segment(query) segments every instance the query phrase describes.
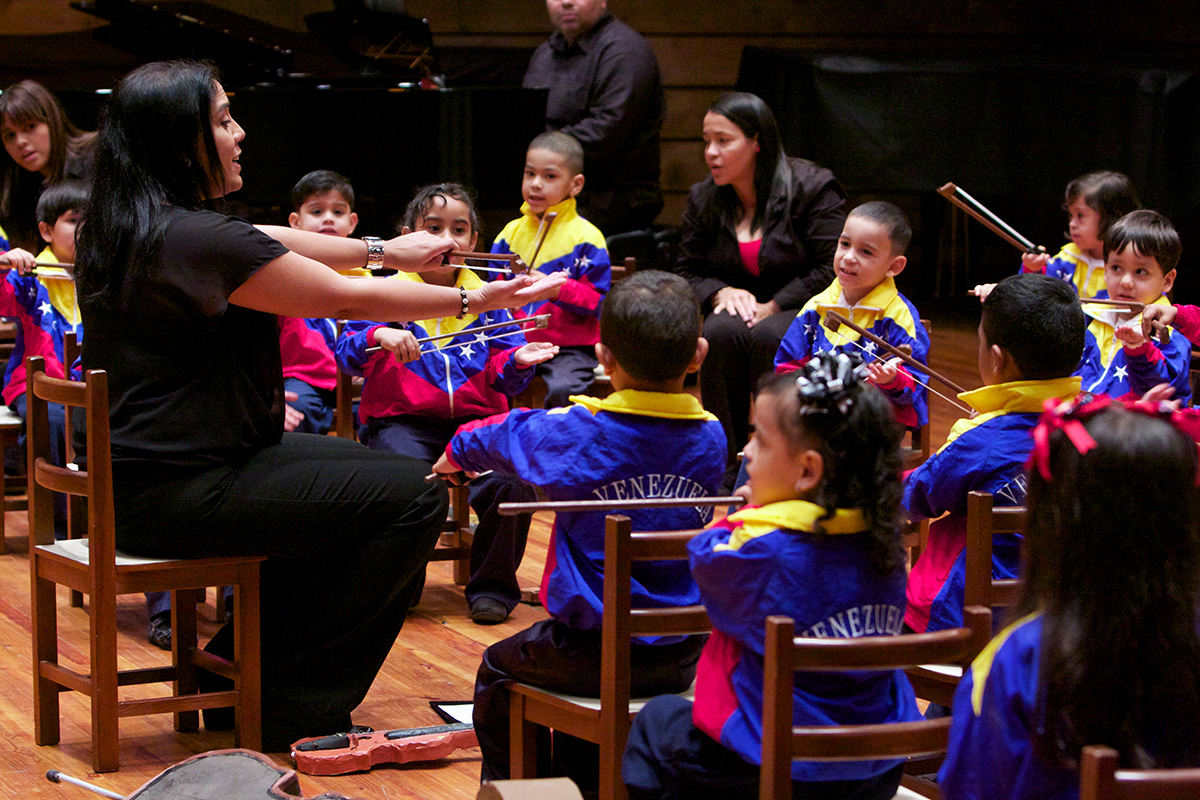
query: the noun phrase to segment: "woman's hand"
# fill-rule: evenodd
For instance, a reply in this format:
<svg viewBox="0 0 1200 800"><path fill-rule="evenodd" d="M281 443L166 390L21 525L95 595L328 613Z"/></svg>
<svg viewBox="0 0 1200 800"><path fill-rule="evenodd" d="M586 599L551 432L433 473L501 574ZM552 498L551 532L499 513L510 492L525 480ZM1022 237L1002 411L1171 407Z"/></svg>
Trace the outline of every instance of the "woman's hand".
<svg viewBox="0 0 1200 800"><path fill-rule="evenodd" d="M384 266L390 268L411 272L416 272L445 267L445 253L457 248L451 239L436 236L426 231L417 231L406 233L384 242Z"/></svg>
<svg viewBox="0 0 1200 800"><path fill-rule="evenodd" d="M469 310L473 314L505 308L514 308L553 297L568 279L565 272L559 271L549 275L537 274L517 276L509 280L487 282L482 288L467 291Z"/></svg>
<svg viewBox="0 0 1200 800"><path fill-rule="evenodd" d="M559 346L546 342L531 342L518 349L514 354L514 359L519 366L531 366L552 359L559 351Z"/></svg>
<svg viewBox="0 0 1200 800"><path fill-rule="evenodd" d="M421 355L420 347L415 336L409 331L383 327L374 329L373 337L376 343L392 354L401 363L407 363L419 359Z"/></svg>
<svg viewBox="0 0 1200 800"><path fill-rule="evenodd" d="M754 295L746 290L726 285L713 296L713 313L725 313L739 317L751 328L758 319L758 302Z"/></svg>
<svg viewBox="0 0 1200 800"><path fill-rule="evenodd" d="M20 275L24 276L29 274L35 268L36 264L35 257L29 252L20 248L14 248L0 255L0 259L6 260L8 265L17 269Z"/></svg>
<svg viewBox="0 0 1200 800"><path fill-rule="evenodd" d="M764 304L756 303L755 310L755 315L754 322L749 325L750 328L755 324L762 321L768 317L781 312L782 309L774 299Z"/></svg>

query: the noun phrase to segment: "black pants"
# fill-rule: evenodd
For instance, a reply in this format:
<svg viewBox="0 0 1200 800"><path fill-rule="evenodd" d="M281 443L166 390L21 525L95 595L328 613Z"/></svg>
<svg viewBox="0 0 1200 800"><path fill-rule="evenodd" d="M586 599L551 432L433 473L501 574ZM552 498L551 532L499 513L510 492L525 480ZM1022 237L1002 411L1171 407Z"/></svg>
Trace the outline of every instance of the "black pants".
<svg viewBox="0 0 1200 800"><path fill-rule="evenodd" d="M551 618L538 623L524 631L490 646L485 652L477 676L474 699L473 720L482 755L481 780L500 780L509 778L509 684L518 681L569 694L598 697L600 686L600 631L577 631ZM706 636L691 636L675 644L660 645L633 644L631 654L631 696L642 697L685 691L695 677L696 665ZM555 735L556 760L582 786L596 785L598 750L570 737ZM563 757L559 750L570 750L572 755ZM540 747L539 755L545 754L548 748Z"/></svg>
<svg viewBox="0 0 1200 800"><path fill-rule="evenodd" d="M761 767L746 762L736 753L712 739L695 727L692 720L692 703L681 697L658 697L648 703L634 719L622 762L622 776L632 800L725 800L757 797ZM903 770L901 764L883 774L859 780L808 782L793 781L793 800L887 800L895 795Z"/></svg>
<svg viewBox="0 0 1200 800"><path fill-rule="evenodd" d="M699 377L701 397L705 409L717 417L725 430L728 448L724 484L726 489L732 490L739 466L736 456L748 440L751 395L761 374L773 371L774 359L781 340L798 312L792 309L771 316L749 328L738 316L723 312L710 314L704 322L703 334L709 343L709 350Z"/></svg>
<svg viewBox="0 0 1200 800"><path fill-rule="evenodd" d="M547 387L547 396L544 408L555 408L569 405L570 395L585 394L595 380L595 368L598 363L593 346L561 346L559 353L553 358L535 366L536 374L544 379Z"/></svg>
<svg viewBox="0 0 1200 800"><path fill-rule="evenodd" d="M503 502L534 502L537 498L535 490L515 476L492 473L472 480L469 485L469 503L479 517L472 544L470 564L471 575L464 592L468 603L479 597L489 597L502 603L510 612L520 602L520 590L516 574L524 553L532 515L500 516L496 507ZM459 426L468 419L441 419L407 415L372 421L358 431L360 440L371 449L399 453L433 463L443 452Z"/></svg>
<svg viewBox="0 0 1200 800"><path fill-rule="evenodd" d="M263 748L269 752L281 751L298 738L347 730L351 711L362 701L400 631L424 565L436 542L447 511L447 493L442 483L425 484L426 464L401 456L370 451L356 443L325 436L286 433L281 444L261 448L242 463L198 470L124 469L116 477L117 544L128 553L165 557L266 555L262 576L262 640ZM224 654L232 651L232 630L226 625L209 644L208 650Z"/></svg>

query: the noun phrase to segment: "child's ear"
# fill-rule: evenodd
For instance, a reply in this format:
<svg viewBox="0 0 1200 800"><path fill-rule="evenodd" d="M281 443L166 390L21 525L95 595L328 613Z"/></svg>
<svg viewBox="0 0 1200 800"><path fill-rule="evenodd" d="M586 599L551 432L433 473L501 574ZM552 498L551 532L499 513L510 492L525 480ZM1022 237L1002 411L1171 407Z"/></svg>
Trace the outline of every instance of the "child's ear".
<svg viewBox="0 0 1200 800"><path fill-rule="evenodd" d="M577 196L584 186L585 176L581 173L573 177L570 185L569 196L573 197Z"/></svg>
<svg viewBox="0 0 1200 800"><path fill-rule="evenodd" d="M894 277L900 274L904 269L906 265L906 256L900 255L893 258L891 263L885 274L889 277Z"/></svg>
<svg viewBox="0 0 1200 800"><path fill-rule="evenodd" d="M1174 268L1164 275L1163 284L1163 294L1169 293L1172 289L1176 274L1176 270Z"/></svg>
<svg viewBox="0 0 1200 800"><path fill-rule="evenodd" d="M616 364L616 361L610 349L601 342L597 342L594 347L597 359L604 368L606 373L611 375Z"/></svg>
<svg viewBox="0 0 1200 800"><path fill-rule="evenodd" d="M413 232L409 226L405 225L400 228L400 235L407 235Z"/></svg>
<svg viewBox="0 0 1200 800"><path fill-rule="evenodd" d="M291 212L288 217L288 222L290 227L294 229L299 229L300 225L300 215L296 212Z"/></svg>
<svg viewBox="0 0 1200 800"><path fill-rule="evenodd" d="M820 484L823 474L823 458L818 451L811 449L806 449L795 456L795 463L798 469L798 476L794 486L797 495L803 497L814 491Z"/></svg>
<svg viewBox="0 0 1200 800"><path fill-rule="evenodd" d="M475 251L476 246L478 239L478 233L475 231L473 231L471 237L468 250Z"/></svg>
<svg viewBox="0 0 1200 800"><path fill-rule="evenodd" d="M349 222L349 228L348 235L352 235L357 226L358 222L358 217L356 212L351 212L348 218Z"/></svg>
<svg viewBox="0 0 1200 800"><path fill-rule="evenodd" d="M42 239L46 244L50 244L50 240L54 235L54 226L44 222L38 222L38 233L42 234Z"/></svg>
<svg viewBox="0 0 1200 800"><path fill-rule="evenodd" d="M707 339L703 337L699 337L697 341L696 349L692 360L685 371L689 373L697 372L707 355L709 348L709 343Z"/></svg>

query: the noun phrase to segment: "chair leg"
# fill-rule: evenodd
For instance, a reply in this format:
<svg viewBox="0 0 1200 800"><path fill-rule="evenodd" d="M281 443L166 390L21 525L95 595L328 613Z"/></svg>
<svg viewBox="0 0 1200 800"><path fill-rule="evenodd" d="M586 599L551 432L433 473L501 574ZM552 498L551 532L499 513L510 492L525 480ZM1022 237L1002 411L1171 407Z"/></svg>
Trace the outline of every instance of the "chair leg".
<svg viewBox="0 0 1200 800"><path fill-rule="evenodd" d="M261 657L260 564L256 562L241 567L238 585L234 588L235 650L236 671L235 686L239 693L239 700L235 712L235 737L237 746L260 752L262 744Z"/></svg>
<svg viewBox="0 0 1200 800"><path fill-rule="evenodd" d="M599 796L601 800L628 800L627 789L621 777L621 762L628 733L628 726L623 733L613 729L601 730L599 774Z"/></svg>
<svg viewBox="0 0 1200 800"><path fill-rule="evenodd" d="M37 745L53 745L60 741L59 692L56 683L41 676L40 664L44 662L54 664L58 663L57 641L58 637L56 611L56 587L53 582L36 578L37 556L35 551L31 555L33 577L32 581L31 624L33 639L34 721L34 740Z"/></svg>
<svg viewBox="0 0 1200 800"><path fill-rule="evenodd" d="M453 486L451 490L453 521L454 526L453 547L462 547L467 545L470 534L470 508L468 500L468 489L464 486ZM456 585L465 586L469 581L471 573L469 556L453 560L453 580Z"/></svg>
<svg viewBox="0 0 1200 800"><path fill-rule="evenodd" d="M7 553L5 535L6 537L6 525L5 512L7 508L7 479L4 473L2 455L3 448L0 446L0 555ZM32 535L30 539L32 542Z"/></svg>
<svg viewBox="0 0 1200 800"><path fill-rule="evenodd" d="M118 678L116 622L115 617L115 596L110 594L106 599L91 595L90 623L91 635L91 671L92 763L94 772L112 772L118 770L119 760Z"/></svg>
<svg viewBox="0 0 1200 800"><path fill-rule="evenodd" d="M173 683L173 695L178 696L195 695L198 691L197 670L189 652L197 646L196 606L197 594L195 589L171 591L172 645L172 658L175 675ZM199 729L199 713L193 710L173 713L175 731L194 731Z"/></svg>
<svg viewBox="0 0 1200 800"><path fill-rule="evenodd" d="M537 777L537 726L526 720L524 712L525 697L516 692L509 691L510 725L510 779L528 779Z"/></svg>
<svg viewBox="0 0 1200 800"><path fill-rule="evenodd" d="M70 494L67 498L68 528L68 538L82 538L87 528L87 513L86 498ZM69 593L70 597L69 606L77 608L83 608L83 593L71 589Z"/></svg>

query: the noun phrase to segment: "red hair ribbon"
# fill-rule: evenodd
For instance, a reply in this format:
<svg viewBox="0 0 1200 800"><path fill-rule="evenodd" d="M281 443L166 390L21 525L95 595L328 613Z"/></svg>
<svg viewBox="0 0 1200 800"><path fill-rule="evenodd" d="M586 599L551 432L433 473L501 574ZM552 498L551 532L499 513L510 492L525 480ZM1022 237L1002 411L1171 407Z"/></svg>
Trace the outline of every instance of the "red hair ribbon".
<svg viewBox="0 0 1200 800"><path fill-rule="evenodd" d="M1063 401L1053 398L1044 401L1042 414L1037 425L1032 431L1034 445L1028 461L1036 467L1042 478L1047 481L1051 481L1049 437L1053 431L1062 430L1082 456L1095 447L1096 443L1084 426L1082 421L1110 405L1112 401L1106 396L1094 397L1089 394L1082 394L1078 399Z"/></svg>
<svg viewBox="0 0 1200 800"><path fill-rule="evenodd" d="M1035 466L1044 480L1051 481L1049 438L1054 431L1061 430L1082 456L1095 447L1096 443L1083 425L1084 421L1116 403L1128 410L1167 421L1200 445L1200 411L1193 409L1179 409L1173 403L1138 400L1114 400L1108 396L1083 393L1073 400L1061 401L1052 398L1045 401L1041 418L1031 434L1035 443L1026 466ZM1197 473L1197 485L1200 486L1200 472Z"/></svg>

